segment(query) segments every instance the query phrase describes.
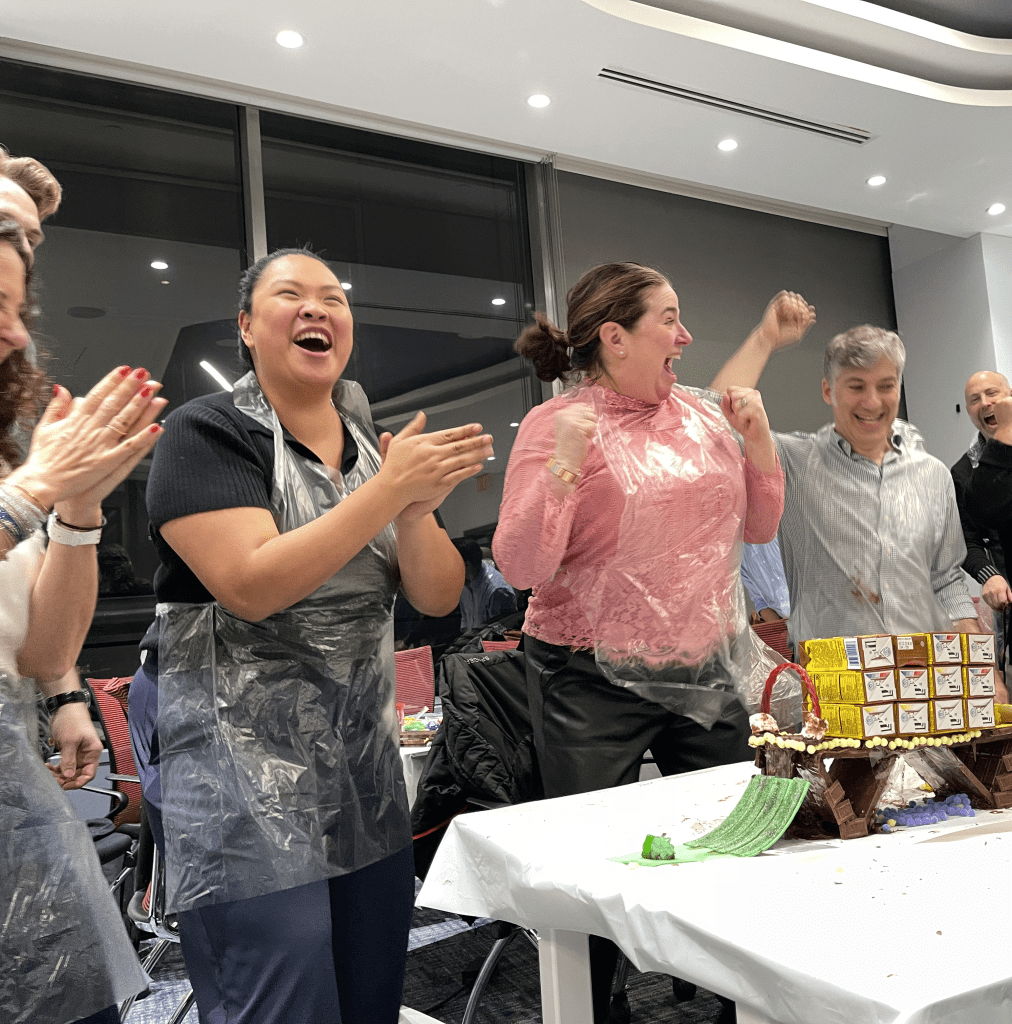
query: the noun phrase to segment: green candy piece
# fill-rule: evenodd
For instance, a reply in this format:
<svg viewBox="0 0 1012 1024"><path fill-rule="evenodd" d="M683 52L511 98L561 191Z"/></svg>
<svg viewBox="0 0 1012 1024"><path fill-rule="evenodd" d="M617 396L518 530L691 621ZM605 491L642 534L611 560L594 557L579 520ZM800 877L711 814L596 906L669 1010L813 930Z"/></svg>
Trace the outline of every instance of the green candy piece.
<svg viewBox="0 0 1012 1024"><path fill-rule="evenodd" d="M651 860L675 860L674 847L670 840L664 836L656 836L648 834L645 839L642 850L642 857Z"/></svg>

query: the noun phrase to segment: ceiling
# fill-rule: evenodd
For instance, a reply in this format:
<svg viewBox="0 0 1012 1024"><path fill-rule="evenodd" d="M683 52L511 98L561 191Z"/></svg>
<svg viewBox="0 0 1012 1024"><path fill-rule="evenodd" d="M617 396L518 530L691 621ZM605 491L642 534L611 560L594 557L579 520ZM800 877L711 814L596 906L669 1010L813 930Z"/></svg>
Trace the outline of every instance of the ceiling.
<svg viewBox="0 0 1012 1024"><path fill-rule="evenodd" d="M171 5L135 4L120 0L48 0L44 19L33 5L4 2L0 54L124 78L531 159L554 153L563 168L694 193L877 227L894 223L963 237L983 231L1012 236L1012 41L994 36L1007 22L1004 3L966 5L944 0L881 4L852 0L763 0L766 21L738 25L759 7L744 0L446 0L372 0L368 3L246 1L241 19L221 16L222 5L180 0ZM600 78L605 66L806 121L863 129L871 140L858 144ZM944 66L959 67L962 53L986 87L945 82ZM272 39L281 28L295 28L307 38L301 50L283 50ZM807 37L778 38L779 26L803 23ZM524 102L533 92L551 96L551 106L537 111ZM715 144L729 135L740 142L735 153L720 153ZM946 28L906 16L912 13L949 20ZM874 174L886 175L887 184L872 190L865 181ZM1010 209L993 218L985 210L998 201ZM971 5L983 17L958 20ZM991 36L966 35L966 27Z"/></svg>
<svg viewBox="0 0 1012 1024"><path fill-rule="evenodd" d="M1001 38L1012 38L1012 9L1007 0L877 0L875 5L934 22L962 32Z"/></svg>

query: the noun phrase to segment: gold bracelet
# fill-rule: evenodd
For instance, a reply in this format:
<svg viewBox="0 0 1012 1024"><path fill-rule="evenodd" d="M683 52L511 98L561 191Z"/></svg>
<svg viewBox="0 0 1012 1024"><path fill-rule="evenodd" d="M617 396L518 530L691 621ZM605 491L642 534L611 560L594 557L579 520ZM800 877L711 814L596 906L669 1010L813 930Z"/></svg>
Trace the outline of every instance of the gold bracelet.
<svg viewBox="0 0 1012 1024"><path fill-rule="evenodd" d="M570 484L578 484L581 474L567 469L560 464L553 455L547 460L546 467L549 472L564 482Z"/></svg>
<svg viewBox="0 0 1012 1024"><path fill-rule="evenodd" d="M52 508L47 506L29 490L23 486L16 483L8 483L8 486L12 487L24 494L45 517L52 511Z"/></svg>

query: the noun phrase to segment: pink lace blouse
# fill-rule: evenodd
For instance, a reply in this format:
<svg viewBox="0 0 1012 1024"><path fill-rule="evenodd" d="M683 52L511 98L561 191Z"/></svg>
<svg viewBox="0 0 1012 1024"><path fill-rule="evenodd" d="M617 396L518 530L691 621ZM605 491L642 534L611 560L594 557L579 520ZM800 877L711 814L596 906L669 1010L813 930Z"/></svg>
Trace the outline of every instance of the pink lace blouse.
<svg viewBox="0 0 1012 1024"><path fill-rule="evenodd" d="M783 471L761 472L745 459L714 405L676 385L669 399L658 404L622 396L605 387L591 385L582 397L598 412L598 427L575 492L561 500L554 495L545 461L554 453L554 414L574 397L571 392L535 407L522 422L510 457L493 549L502 574L517 589L534 588L523 629L531 635L551 644L586 647L616 639L596 636L592 621L600 623L607 617L611 633L625 627L655 649L676 647L683 664L701 660L728 635L726 610L740 556L738 537L744 519L744 541L761 544L774 538L784 503ZM655 622L677 623L678 636L643 636L639 608L655 607L664 605L661 619L648 615ZM625 564L653 577L643 581L624 571ZM590 580L609 593L590 593Z"/></svg>

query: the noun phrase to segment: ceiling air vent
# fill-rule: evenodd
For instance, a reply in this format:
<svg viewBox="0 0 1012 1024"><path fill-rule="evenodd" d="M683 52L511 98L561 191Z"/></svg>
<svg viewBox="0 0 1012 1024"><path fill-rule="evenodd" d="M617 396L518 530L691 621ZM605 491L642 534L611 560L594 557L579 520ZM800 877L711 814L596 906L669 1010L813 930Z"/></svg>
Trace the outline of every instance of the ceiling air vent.
<svg viewBox="0 0 1012 1024"><path fill-rule="evenodd" d="M862 129L812 121L742 102L658 81L618 69L605 67L599 72L600 78L694 103L725 110L819 135L857 144L864 144L872 138L872 134Z"/></svg>

